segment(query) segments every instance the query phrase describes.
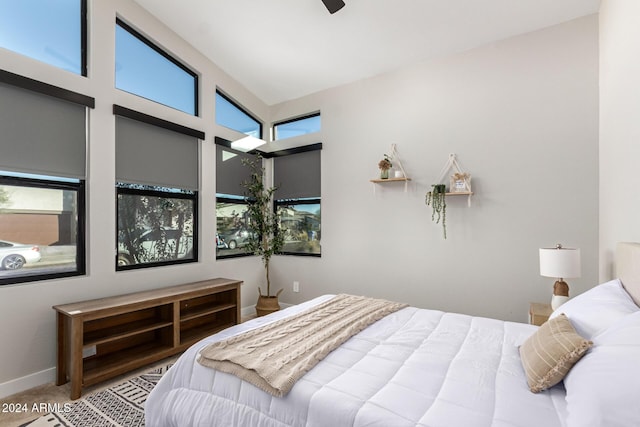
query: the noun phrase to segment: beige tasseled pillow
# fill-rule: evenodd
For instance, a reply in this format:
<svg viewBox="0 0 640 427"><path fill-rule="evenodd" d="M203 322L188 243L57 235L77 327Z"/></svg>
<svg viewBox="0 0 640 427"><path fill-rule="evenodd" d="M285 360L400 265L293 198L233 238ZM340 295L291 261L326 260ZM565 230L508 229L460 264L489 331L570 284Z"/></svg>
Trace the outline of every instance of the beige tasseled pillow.
<svg viewBox="0 0 640 427"><path fill-rule="evenodd" d="M578 335L566 316L562 314L545 323L530 337L523 343L519 350L522 363L530 390L535 393L542 391L560 382L572 367L587 351L593 343Z"/></svg>

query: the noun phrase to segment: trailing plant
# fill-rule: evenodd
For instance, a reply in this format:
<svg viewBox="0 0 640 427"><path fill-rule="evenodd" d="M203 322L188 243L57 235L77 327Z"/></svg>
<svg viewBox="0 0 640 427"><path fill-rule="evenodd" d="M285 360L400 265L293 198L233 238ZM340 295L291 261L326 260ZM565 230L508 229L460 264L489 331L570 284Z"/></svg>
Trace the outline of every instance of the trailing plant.
<svg viewBox="0 0 640 427"><path fill-rule="evenodd" d="M432 185L432 190L426 194L426 204L432 206L432 219L436 224L442 221L444 238L446 239L446 189L444 184Z"/></svg>
<svg viewBox="0 0 640 427"><path fill-rule="evenodd" d="M249 231L249 240L246 248L252 253L261 257L265 269L267 285L266 297L270 297L270 288L269 265L272 255L281 251L284 244L284 234L279 232L278 218L272 208L272 196L278 187L266 187L264 181L265 170L262 164L262 156L257 156L254 160L242 159L242 164L251 168L250 179L241 184L246 189L245 200L247 204L247 227ZM261 297L263 292L258 287Z"/></svg>

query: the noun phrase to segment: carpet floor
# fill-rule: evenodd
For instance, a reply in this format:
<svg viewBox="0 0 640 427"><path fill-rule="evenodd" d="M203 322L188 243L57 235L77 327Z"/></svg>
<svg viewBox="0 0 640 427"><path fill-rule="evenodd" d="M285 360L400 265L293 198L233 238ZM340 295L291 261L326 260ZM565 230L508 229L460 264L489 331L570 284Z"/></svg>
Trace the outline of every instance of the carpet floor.
<svg viewBox="0 0 640 427"><path fill-rule="evenodd" d="M139 375L129 378L102 390L88 393L77 400L61 403L41 404L41 408L35 409L41 412L45 409L49 412L32 421L24 423L21 427L145 427L144 412L144 404L150 392L167 370L172 366L175 359L166 361L163 365L158 365Z"/></svg>

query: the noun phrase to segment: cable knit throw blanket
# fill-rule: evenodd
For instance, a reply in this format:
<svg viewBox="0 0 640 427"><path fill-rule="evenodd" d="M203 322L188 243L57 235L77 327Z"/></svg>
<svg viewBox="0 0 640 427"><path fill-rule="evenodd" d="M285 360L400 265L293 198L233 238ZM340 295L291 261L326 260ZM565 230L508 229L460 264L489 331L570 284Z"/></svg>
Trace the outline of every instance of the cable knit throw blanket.
<svg viewBox="0 0 640 427"><path fill-rule="evenodd" d="M299 378L312 368L329 353L351 337L385 316L408 305L404 304L364 297L341 294L329 300L301 313L207 346L200 353L198 360L200 364L234 375L277 397L281 397L287 394Z"/></svg>

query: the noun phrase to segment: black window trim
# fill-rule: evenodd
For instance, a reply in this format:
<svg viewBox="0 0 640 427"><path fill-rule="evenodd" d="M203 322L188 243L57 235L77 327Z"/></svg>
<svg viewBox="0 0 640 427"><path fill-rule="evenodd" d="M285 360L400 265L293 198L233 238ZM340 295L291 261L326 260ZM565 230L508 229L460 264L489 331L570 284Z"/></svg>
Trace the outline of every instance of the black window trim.
<svg viewBox="0 0 640 427"><path fill-rule="evenodd" d="M320 142L316 143L271 152L267 152L256 149L249 152L246 154L259 155L266 159L285 156L311 151L322 150L323 146L324 145ZM216 136L214 139L214 144L219 145L232 149L232 142L226 139Z"/></svg>
<svg viewBox="0 0 640 427"><path fill-rule="evenodd" d="M292 148L288 149L280 150L272 152L260 152L261 156L265 158L270 158L281 157L311 151L322 150L323 146L324 145L320 142L312 144L310 144Z"/></svg>
<svg viewBox="0 0 640 427"><path fill-rule="evenodd" d="M115 261L116 272L173 265L195 263L199 262L198 251L199 242L198 235L198 191L192 191L192 194L177 192L164 191L145 189L129 188L116 185L116 225L115 236L116 250ZM175 198L189 200L193 200L193 242L192 246L193 254L193 259L181 259L144 263L139 263L123 266L118 266L118 227L119 195L121 194L169 198Z"/></svg>
<svg viewBox="0 0 640 427"><path fill-rule="evenodd" d="M248 205L248 201L247 201L246 197L239 198L232 198L221 196L216 196L216 208L218 202L227 203L232 203L237 204ZM257 256L250 252L236 253L238 254L221 255L216 249L216 259L219 260L238 258L254 256ZM216 234L219 234L217 228L216 226Z"/></svg>
<svg viewBox="0 0 640 427"><path fill-rule="evenodd" d="M321 116L321 112L317 110L317 112L305 114L303 115L279 121L276 121L272 123L273 128L274 127L280 125L291 123L314 117Z"/></svg>
<svg viewBox="0 0 640 427"><path fill-rule="evenodd" d="M87 37L88 27L87 21L88 19L88 13L87 0L81 0L80 12L81 26L81 37L80 41L81 45L81 75L87 78L88 74L88 35Z"/></svg>
<svg viewBox="0 0 640 427"><path fill-rule="evenodd" d="M246 196L237 194L238 198L219 196L216 193L216 208L218 202L239 204L248 205L248 201ZM219 260L252 256L256 256L254 254L249 252L235 254L221 255L216 249L216 259L221 259ZM232 142L228 140L217 136L214 139L214 143L217 145L223 146L232 150L231 143ZM257 155L262 153L258 150L253 150L245 154ZM216 233L218 233L217 226L216 228ZM217 220L217 213L216 218Z"/></svg>
<svg viewBox="0 0 640 427"><path fill-rule="evenodd" d="M113 114L141 122L159 127L189 136L197 138L201 140L205 140L205 132L162 119L134 110L115 104L113 104Z"/></svg>
<svg viewBox="0 0 640 427"><path fill-rule="evenodd" d="M311 151L322 150L323 144L320 142L312 144L306 145L283 150L276 151L269 153L261 153L264 158L273 158L286 156ZM321 205L321 197L316 198L294 199L275 199L273 205L274 213L277 213L277 207L282 205L299 204L317 204ZM285 251L277 253L280 255L299 256L321 257L322 253L318 254L295 252L283 252Z"/></svg>
<svg viewBox="0 0 640 427"><path fill-rule="evenodd" d="M3 83L42 94L91 108L95 108L95 98L46 83L20 75L4 70L0 70L0 83Z"/></svg>
<svg viewBox="0 0 640 427"><path fill-rule="evenodd" d="M151 41L141 33L125 22L122 18L116 17L116 25L118 25L149 47L181 69L194 78L194 116L199 117L199 79L198 74L182 62L174 57ZM167 107L174 108L171 105Z"/></svg>
<svg viewBox="0 0 640 427"><path fill-rule="evenodd" d="M318 198L292 199L288 199L274 200L273 205L274 214L278 215L277 214L277 210L279 206L296 205L316 204L321 205L321 199L319 196ZM318 258L322 258L322 253L317 254L315 253L297 252L281 251L277 253L277 255L294 256L314 257Z"/></svg>
<svg viewBox="0 0 640 427"><path fill-rule="evenodd" d="M271 152L265 152L258 150L253 150L248 154L258 154L264 158L272 158L286 156L311 151L322 150L323 144L319 142L317 143ZM274 200L272 206L274 213L277 213L277 207L281 205L298 204L321 204L321 197L316 198L302 199L286 199ZM320 258L322 254L290 252L278 252L277 255L300 256L307 256ZM246 204L246 198L241 199L237 199L221 197L216 197L216 204L218 201L242 204ZM217 136L214 138L215 144L231 148L231 142L223 138ZM247 254L242 254L223 256L216 255L216 259L227 259L254 255L247 252Z"/></svg>
<svg viewBox="0 0 640 427"><path fill-rule="evenodd" d="M76 262L76 270L65 272L0 278L0 286L27 283L39 281L87 275L86 274L86 188L85 180L79 180L75 182L60 181L0 175L0 184L36 188L43 188L76 191L77 195L77 208L78 212L77 221Z"/></svg>
<svg viewBox="0 0 640 427"><path fill-rule="evenodd" d="M264 126L263 122L241 105L223 91L218 87L216 87L216 94L220 95L223 98L230 103L239 110L258 123L259 127L259 133L261 139L263 136ZM219 126L224 126L223 124Z"/></svg>

